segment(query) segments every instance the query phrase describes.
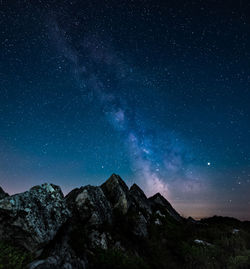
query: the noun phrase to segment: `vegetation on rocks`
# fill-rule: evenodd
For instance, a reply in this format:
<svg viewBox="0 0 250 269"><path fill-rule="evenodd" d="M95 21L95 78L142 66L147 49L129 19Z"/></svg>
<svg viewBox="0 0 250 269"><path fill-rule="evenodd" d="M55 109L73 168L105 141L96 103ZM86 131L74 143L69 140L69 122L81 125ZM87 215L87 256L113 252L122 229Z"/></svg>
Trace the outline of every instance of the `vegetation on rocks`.
<svg viewBox="0 0 250 269"><path fill-rule="evenodd" d="M145 262L143 259L135 255L122 252L122 251L115 249L103 250L99 249L101 250L97 250L95 256L92 257L90 269L98 269L100 268L107 269L148 269L150 268Z"/></svg>
<svg viewBox="0 0 250 269"><path fill-rule="evenodd" d="M0 269L20 269L25 267L28 263L32 261L32 255L27 251L23 249L16 247L15 247L10 243L4 241L0 241Z"/></svg>

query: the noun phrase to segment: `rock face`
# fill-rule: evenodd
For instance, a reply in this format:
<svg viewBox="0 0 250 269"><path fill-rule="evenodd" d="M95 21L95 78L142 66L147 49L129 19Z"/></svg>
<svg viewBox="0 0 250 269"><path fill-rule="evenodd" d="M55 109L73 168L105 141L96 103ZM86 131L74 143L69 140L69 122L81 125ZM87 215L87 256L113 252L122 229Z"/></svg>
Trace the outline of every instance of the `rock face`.
<svg viewBox="0 0 250 269"><path fill-rule="evenodd" d="M100 187L98 187L87 185L89 186L82 187L78 189L75 189L66 196L66 200L69 208L72 212L72 214L80 218L83 223L87 223L90 225L100 225L106 223L112 223L112 211L111 206Z"/></svg>
<svg viewBox="0 0 250 269"><path fill-rule="evenodd" d="M136 218L134 228L132 231L134 235L144 238L147 237L148 233L148 222L144 216L141 212L139 212Z"/></svg>
<svg viewBox="0 0 250 269"><path fill-rule="evenodd" d="M135 184L129 189L120 176L113 174L107 181L100 186L86 186L74 189L65 198L59 186L51 184L44 184L40 186L36 186L23 193L9 196L0 188L0 240L11 241L31 252L38 258L26 268L33 269L49 268L82 269L88 268L89 261L95 254L96 250L118 249L127 252L134 251L135 255L140 247L130 247L139 242L146 242L149 238L149 228L155 225L154 229L161 229L168 215L178 221L182 221L181 217L164 197L159 193L148 199L142 190Z"/></svg>
<svg viewBox="0 0 250 269"><path fill-rule="evenodd" d="M69 216L69 212L67 209L63 194L59 186L51 184L44 184L40 186L35 186L26 192L3 198L5 199L0 200L0 239L9 240L16 242L31 252L35 252L39 250L55 237L60 227L65 223Z"/></svg>
<svg viewBox="0 0 250 269"><path fill-rule="evenodd" d="M47 252L46 258L43 257L43 259L38 259L30 263L27 267L27 269L85 269L85 261L77 256L75 252L72 248L69 243L69 237L70 233L64 233L62 237L58 240L56 242L53 246L53 247L48 250L46 250Z"/></svg>
<svg viewBox="0 0 250 269"><path fill-rule="evenodd" d="M143 191L140 189L138 185L134 184L133 184L129 190L130 198L132 201L131 209L136 215L134 226L134 228L132 231L134 235L144 238L147 237L148 233L148 226L150 218L152 214L151 204L150 203Z"/></svg>
<svg viewBox="0 0 250 269"><path fill-rule="evenodd" d="M168 214L176 220L178 221L182 221L183 220L181 216L179 214L165 198L159 193L158 193L153 196L149 198L152 208L153 207L161 206L162 207L166 210L167 210Z"/></svg>
<svg viewBox="0 0 250 269"><path fill-rule="evenodd" d="M0 200L8 196L10 196L5 192L4 191L0 186Z"/></svg>
<svg viewBox="0 0 250 269"><path fill-rule="evenodd" d="M129 194L129 190L127 186L123 180L118 175L114 174L112 174L110 178L103 184L102 183L101 187L105 195L110 202L114 209L117 209L124 214L126 214L131 204L131 200Z"/></svg>
<svg viewBox="0 0 250 269"><path fill-rule="evenodd" d="M140 210L146 218L150 218L149 217L152 213L151 205L149 201L144 193L137 184L133 184L130 189L129 192L130 195L134 203L138 210Z"/></svg>

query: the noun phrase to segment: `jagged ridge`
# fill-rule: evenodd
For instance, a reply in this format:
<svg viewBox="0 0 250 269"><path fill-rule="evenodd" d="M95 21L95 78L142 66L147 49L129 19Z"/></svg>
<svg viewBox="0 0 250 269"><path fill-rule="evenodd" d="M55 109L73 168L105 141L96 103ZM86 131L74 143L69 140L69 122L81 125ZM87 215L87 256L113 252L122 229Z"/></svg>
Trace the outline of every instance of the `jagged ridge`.
<svg viewBox="0 0 250 269"><path fill-rule="evenodd" d="M35 186L28 191L10 196L0 188L0 239L10 241L25 248L37 257L39 257L49 243L55 241L56 236L62 230L64 230L60 243L56 242L54 248L49 251L50 258L36 261L30 265L30 268L41 268L53 263L54 267L64 264L75 264L76 268L84 268L88 262L84 254L80 260L78 255L70 245L70 233L77 227L82 226L88 233L88 246L84 246L90 249L99 248L106 249L111 246L120 245L112 237L111 233L99 230L105 225L111 226L116 224L117 215L133 215L134 221L134 227L130 232L136 237L146 237L148 233L147 227L152 216L154 207L158 207L159 201L153 197L148 199L142 190L135 184L129 189L119 175L112 174L110 178L100 186L86 186L72 190L69 194L64 197L60 187L52 184L44 184L40 186ZM163 206L167 205L166 209L172 217L181 222L179 215L165 198L161 196L160 198ZM62 250L66 246L68 254Z"/></svg>
<svg viewBox="0 0 250 269"><path fill-rule="evenodd" d="M0 251L7 243L8 249L10 244L31 254L33 258L25 268L34 269L65 268L63 269L107 268L207 268L205 264L212 259L217 262L216 268L231 268L230 259L223 264L219 258L224 255L230 257L231 253L223 252L215 255L213 242L206 242L206 237L197 238L201 229L205 235L210 226L219 223L224 226L223 237L226 229L228 235L238 236L242 228L247 236L250 230L249 225L233 219L211 219L200 223L190 218L185 220L159 192L148 199L139 186L134 183L129 189L120 176L114 174L100 186L84 186L73 190L64 197L60 187L55 185L46 183L32 188L28 191L10 196L0 188ZM190 252L189 247L192 251L196 248L211 248L207 258L203 257L204 263ZM0 255L0 268L14 268L9 262L7 266L1 264L1 252ZM241 257L245 257L248 250L241 251ZM216 241L221 234L215 229L217 233L214 237ZM190 267L182 266L186 263L190 263ZM3 257L5 262L10 258ZM239 268L249 268L243 266Z"/></svg>

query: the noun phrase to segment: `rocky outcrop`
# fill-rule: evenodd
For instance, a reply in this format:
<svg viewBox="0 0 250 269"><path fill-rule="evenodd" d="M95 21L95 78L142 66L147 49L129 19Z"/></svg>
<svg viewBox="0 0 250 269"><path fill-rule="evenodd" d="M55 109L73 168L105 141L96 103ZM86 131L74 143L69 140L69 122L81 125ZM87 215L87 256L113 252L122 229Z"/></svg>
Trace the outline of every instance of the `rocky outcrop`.
<svg viewBox="0 0 250 269"><path fill-rule="evenodd" d="M65 233L58 239L56 241L53 245L49 247L49 250L46 250L47 254L46 257L42 259L38 259L34 261L27 266L27 269L85 269L86 267L86 261L83 259L78 257L77 255L69 243L70 235L69 230ZM46 256L43 253L42 256Z"/></svg>
<svg viewBox="0 0 250 269"><path fill-rule="evenodd" d="M87 185L89 186L82 187L78 189L75 189L69 193L66 197L67 204L73 215L73 216L78 217L84 223L90 225L100 225L106 223L112 223L112 211L110 203L107 199L100 187L93 186Z"/></svg>
<svg viewBox="0 0 250 269"><path fill-rule="evenodd" d="M149 198L150 203L153 208L158 208L159 205L163 209L168 212L167 213L177 221L182 221L183 219L179 214L165 198L159 193L158 193L153 196Z"/></svg>
<svg viewBox="0 0 250 269"><path fill-rule="evenodd" d="M0 187L0 239L11 241L33 253L37 259L28 265L29 269L59 268L72 269L85 269L97 250L117 249L123 252L134 252L136 256L139 246L131 247L138 242L146 242L149 238L150 228L155 225L154 229L161 229L168 219L166 218L167 214L177 221L182 221L181 217L164 197L159 193L148 199L140 187L135 184L129 189L124 181L114 173L107 181L100 186L86 186L74 189L65 198L59 186L51 184L45 184L33 187L29 191L11 196L7 195Z"/></svg>
<svg viewBox="0 0 250 269"><path fill-rule="evenodd" d="M144 216L140 211L136 217L134 224L134 228L132 230L133 234L140 237L145 238L147 237L148 233L148 222Z"/></svg>
<svg viewBox="0 0 250 269"><path fill-rule="evenodd" d="M80 230L83 235L84 233L84 238L80 239L77 238L78 243L77 243L80 248L84 248L89 250L96 249L108 249L108 233L103 231L103 227L108 225L111 226L113 218L112 213L112 207L110 203L104 193L101 187L97 186L91 186L89 185L87 186L75 189L69 193L66 197L67 204L72 216L70 221L70 225L72 229L75 233L79 233Z"/></svg>
<svg viewBox="0 0 250 269"><path fill-rule="evenodd" d="M152 213L151 205L149 201L144 193L141 189L137 184L133 184L130 189L129 192L130 196L133 201L134 205L138 208L136 209L142 212L145 218L146 217L148 219Z"/></svg>
<svg viewBox="0 0 250 269"><path fill-rule="evenodd" d="M10 196L5 192L4 191L0 186L0 200L8 196Z"/></svg>
<svg viewBox="0 0 250 269"><path fill-rule="evenodd" d="M51 184L44 184L40 186L35 186L26 192L3 198L5 199L0 200L0 239L12 241L24 247L31 252L36 252L44 247L48 242L54 238L61 226L65 223L69 216L69 212L66 205L62 191L58 186Z"/></svg>
<svg viewBox="0 0 250 269"><path fill-rule="evenodd" d="M117 209L124 214L126 214L131 204L131 201L128 188L124 181L118 175L114 174L112 174L110 178L103 184L102 183L101 187L105 195L110 202L114 209Z"/></svg>
<svg viewBox="0 0 250 269"><path fill-rule="evenodd" d="M70 260L72 259L68 258L68 262L62 262L62 257L61 255L59 256L51 256L45 259L40 260L36 260L27 266L27 269L85 269L86 267L84 261L78 258L79 259ZM68 251L65 254L64 258L66 257L70 257L70 255Z"/></svg>

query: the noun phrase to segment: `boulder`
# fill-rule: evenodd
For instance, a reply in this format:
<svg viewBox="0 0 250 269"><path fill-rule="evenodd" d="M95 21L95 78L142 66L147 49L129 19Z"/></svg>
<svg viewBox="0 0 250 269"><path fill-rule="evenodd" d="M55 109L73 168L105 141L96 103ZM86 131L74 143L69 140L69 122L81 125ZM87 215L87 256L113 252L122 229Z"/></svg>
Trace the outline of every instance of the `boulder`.
<svg viewBox="0 0 250 269"><path fill-rule="evenodd" d="M48 256L46 255L48 257L38 260L36 260L31 263L27 266L27 269L62 269L60 268L69 269L85 269L86 267L86 261L78 257L77 256L75 252L68 243L68 240L64 237L62 241L61 240L54 245L52 249L48 250L45 250L48 252Z"/></svg>
<svg viewBox="0 0 250 269"><path fill-rule="evenodd" d="M27 269L85 269L86 267L85 262L79 259L79 258L69 262L63 262L61 257L59 256L51 256L47 258L42 260L36 260L31 263L27 266ZM69 256L67 253L66 256Z"/></svg>
<svg viewBox="0 0 250 269"><path fill-rule="evenodd" d="M196 244L204 246L212 246L212 244L207 242L203 240L197 239L195 239L194 242Z"/></svg>
<svg viewBox="0 0 250 269"><path fill-rule="evenodd" d="M11 196L6 197L0 201L0 239L12 241L24 247L31 252L37 253L50 241L54 238L60 228L67 220L69 216L69 212L66 205L62 191L58 186L46 183L39 186L36 186L25 192Z"/></svg>
<svg viewBox="0 0 250 269"><path fill-rule="evenodd" d="M75 189L69 193L66 197L67 204L72 213L73 217L79 218L83 223L87 223L91 225L97 226L106 223L112 223L112 211L111 206L100 187L93 186L87 185L89 186L82 187L78 189Z"/></svg>
<svg viewBox="0 0 250 269"><path fill-rule="evenodd" d="M89 236L90 248L93 249L99 248L100 249L107 250L108 248L108 237L106 233L97 231L98 230L94 230L90 232Z"/></svg>
<svg viewBox="0 0 250 269"><path fill-rule="evenodd" d="M156 218L156 221L155 219L154 224L158 225L162 225L162 222L158 219L160 218Z"/></svg>
<svg viewBox="0 0 250 269"><path fill-rule="evenodd" d="M81 252L76 253L75 249L72 246L71 241L70 243L71 237L71 233L73 228L72 224L69 220L60 230L57 234L54 239L46 248L40 257L36 260L30 263L27 267L27 269L45 269L49 268L58 269L64 268L65 269L85 269L87 261L85 256L83 252L80 258L78 254Z"/></svg>
<svg viewBox="0 0 250 269"><path fill-rule="evenodd" d="M118 209L122 214L126 214L131 204L131 201L128 188L124 181L121 179L119 175L113 174L112 174L110 178L104 183L101 186L102 189L105 195L110 202L114 209Z"/></svg>

